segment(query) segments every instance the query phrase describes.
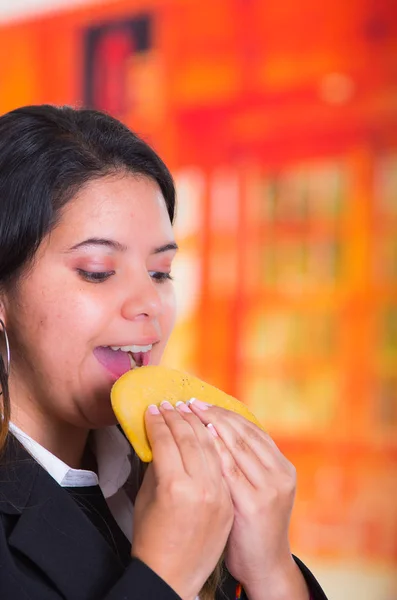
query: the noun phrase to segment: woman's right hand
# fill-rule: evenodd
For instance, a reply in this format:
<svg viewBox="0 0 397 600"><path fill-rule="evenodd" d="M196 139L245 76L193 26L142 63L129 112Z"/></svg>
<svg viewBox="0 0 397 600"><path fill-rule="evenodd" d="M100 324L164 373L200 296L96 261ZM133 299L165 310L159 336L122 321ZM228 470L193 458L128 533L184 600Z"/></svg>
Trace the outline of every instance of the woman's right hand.
<svg viewBox="0 0 397 600"><path fill-rule="evenodd" d="M131 554L141 560L155 572L184 600L194 600L215 567L225 547L233 522L234 511L230 494L222 476L220 459L210 432L192 412L180 412L167 403L163 403L158 414L150 414L150 408L145 417L147 432L153 453L153 461L147 470L134 507L134 529Z"/></svg>

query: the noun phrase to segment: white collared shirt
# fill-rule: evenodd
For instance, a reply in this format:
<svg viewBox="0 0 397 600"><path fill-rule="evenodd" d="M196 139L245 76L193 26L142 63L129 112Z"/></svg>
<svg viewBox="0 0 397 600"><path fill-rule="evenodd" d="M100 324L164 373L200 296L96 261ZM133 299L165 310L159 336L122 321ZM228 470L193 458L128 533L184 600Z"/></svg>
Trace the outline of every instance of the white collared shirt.
<svg viewBox="0 0 397 600"><path fill-rule="evenodd" d="M93 431L93 451L96 457L98 469L98 475L92 471L80 469L73 469L25 433L14 424L10 422L10 431L15 436L28 452L54 479L61 487L85 487L99 485L111 511L116 521L130 542L132 538L133 505L123 488L131 471L131 464L129 458L131 451L130 445L116 426L101 429Z"/></svg>

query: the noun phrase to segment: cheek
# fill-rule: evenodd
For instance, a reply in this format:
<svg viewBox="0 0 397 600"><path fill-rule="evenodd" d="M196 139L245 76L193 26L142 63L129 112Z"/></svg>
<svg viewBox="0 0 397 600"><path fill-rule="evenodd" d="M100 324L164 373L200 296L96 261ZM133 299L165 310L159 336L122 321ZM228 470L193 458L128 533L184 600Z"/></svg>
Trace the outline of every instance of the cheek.
<svg viewBox="0 0 397 600"><path fill-rule="evenodd" d="M162 299L162 308L163 308L161 316L159 320L161 331L161 343L158 345L157 350L153 356L153 364L158 364L165 350L166 345L174 327L176 318L176 301L174 292L170 285L170 290L167 290Z"/></svg>
<svg viewBox="0 0 397 600"><path fill-rule="evenodd" d="M163 301L163 312L162 316L161 321L163 332L168 338L171 333L173 328L175 324L176 316L176 298L173 286L169 286L170 288L165 295Z"/></svg>
<svg viewBox="0 0 397 600"><path fill-rule="evenodd" d="M51 356L57 361L61 360L65 365L71 361L73 356L77 357L81 350L85 349L97 332L102 323L106 323L106 312L102 305L89 296L79 296L78 290L69 290L65 289L55 297L43 293L35 302L31 302L23 311L25 318L19 320L18 329L28 346L32 348L32 352L45 352L52 364Z"/></svg>

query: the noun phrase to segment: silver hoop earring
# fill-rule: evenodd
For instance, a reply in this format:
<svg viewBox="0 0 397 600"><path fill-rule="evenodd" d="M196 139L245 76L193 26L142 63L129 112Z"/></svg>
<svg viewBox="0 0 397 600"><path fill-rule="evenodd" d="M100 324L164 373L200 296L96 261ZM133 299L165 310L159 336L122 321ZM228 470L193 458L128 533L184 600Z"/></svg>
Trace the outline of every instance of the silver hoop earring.
<svg viewBox="0 0 397 600"><path fill-rule="evenodd" d="M0 323L5 341L6 347L6 354L7 358L6 369L7 378L9 375L10 371L11 357L9 340L4 322L0 319Z"/></svg>

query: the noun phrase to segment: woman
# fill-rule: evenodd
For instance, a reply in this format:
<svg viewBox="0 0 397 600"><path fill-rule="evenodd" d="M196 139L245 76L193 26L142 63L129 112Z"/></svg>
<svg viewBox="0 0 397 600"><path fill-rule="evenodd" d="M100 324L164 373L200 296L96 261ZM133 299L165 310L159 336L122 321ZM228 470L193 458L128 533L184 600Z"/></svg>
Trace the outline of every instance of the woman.
<svg viewBox="0 0 397 600"><path fill-rule="evenodd" d="M294 470L267 435L238 415L196 401L174 409L165 403L150 408L145 418L155 460L144 473L117 424L108 398L112 384L122 373L143 363L158 364L174 324L175 304L170 272L177 248L172 231L175 203L174 183L166 167L150 147L117 121L96 111L33 105L13 111L0 117L0 377L3 407L0 472L0 597L4 600L19 599L114 600L129 599L184 600L246 597L252 600L305 600L326 598L315 580L302 563L290 555L288 529L295 488Z"/></svg>

